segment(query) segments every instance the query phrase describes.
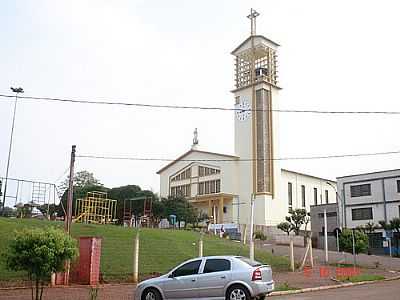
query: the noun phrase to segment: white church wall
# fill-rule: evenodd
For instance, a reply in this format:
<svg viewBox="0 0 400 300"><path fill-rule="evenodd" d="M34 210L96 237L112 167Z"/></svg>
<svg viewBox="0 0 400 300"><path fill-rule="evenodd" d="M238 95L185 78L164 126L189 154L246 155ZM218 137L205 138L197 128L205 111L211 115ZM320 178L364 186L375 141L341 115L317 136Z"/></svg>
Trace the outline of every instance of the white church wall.
<svg viewBox="0 0 400 300"><path fill-rule="evenodd" d="M226 156L198 151L193 151L184 157L184 161L177 161L166 169L160 173L160 193L162 197L167 197L169 194L170 186L175 186L185 184L191 184L191 196L193 197L197 195L197 187L198 179L197 168L199 165L203 165L220 169L222 173L201 177L201 180L212 180L220 178L221 180L221 193L235 194L237 188L235 175L237 162L233 159L235 158ZM190 179L187 179L170 183L170 177L190 165L192 168L192 175ZM190 162L190 160L216 160L220 159L225 160L231 160L233 161L220 161Z"/></svg>

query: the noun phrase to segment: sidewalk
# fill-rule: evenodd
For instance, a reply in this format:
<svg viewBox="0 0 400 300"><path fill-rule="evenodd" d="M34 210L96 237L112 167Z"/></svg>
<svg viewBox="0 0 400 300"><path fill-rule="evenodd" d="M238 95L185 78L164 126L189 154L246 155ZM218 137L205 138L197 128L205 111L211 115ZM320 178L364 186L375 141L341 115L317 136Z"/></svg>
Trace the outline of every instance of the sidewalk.
<svg viewBox="0 0 400 300"><path fill-rule="evenodd" d="M364 254L357 254L356 257L357 265L366 268L377 268L381 269L386 270L400 271L400 258L385 256L368 255ZM273 249L274 255L289 256L289 246L271 244L266 241L256 241L256 247L267 251L271 253ZM343 264L353 264L353 255L348 253L344 253L339 252L329 251L328 254L330 264L342 263ZM325 264L325 251L320 249L313 248L313 252L314 260L317 264ZM295 261L301 261L304 255L306 248L300 247L294 247L294 251Z"/></svg>
<svg viewBox="0 0 400 300"><path fill-rule="evenodd" d="M330 266L328 269L329 276L320 278L319 267L314 268L310 276L306 276L303 272L281 272L273 273L273 277L277 288L287 285L289 287L299 289L333 285L337 285L339 283L331 279L335 273L335 267ZM46 288L43 297L44 300L52 299L59 300L89 300L90 288L86 286L73 286L67 287ZM100 286L97 300L111 300L115 299L122 300L133 300L133 296L136 284L108 284ZM0 300L31 300L31 292L29 288L20 289L0 289ZM388 278L400 275L377 269L363 269L362 273L382 275Z"/></svg>

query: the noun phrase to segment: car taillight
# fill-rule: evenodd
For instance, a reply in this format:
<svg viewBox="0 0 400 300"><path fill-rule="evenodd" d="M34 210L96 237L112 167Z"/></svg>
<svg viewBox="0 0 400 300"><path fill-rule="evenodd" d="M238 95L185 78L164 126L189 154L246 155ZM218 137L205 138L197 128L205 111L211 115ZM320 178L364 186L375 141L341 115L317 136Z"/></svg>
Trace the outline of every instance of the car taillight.
<svg viewBox="0 0 400 300"><path fill-rule="evenodd" d="M252 277L252 281L261 280L262 280L262 274L261 270L257 268L257 269L253 271Z"/></svg>

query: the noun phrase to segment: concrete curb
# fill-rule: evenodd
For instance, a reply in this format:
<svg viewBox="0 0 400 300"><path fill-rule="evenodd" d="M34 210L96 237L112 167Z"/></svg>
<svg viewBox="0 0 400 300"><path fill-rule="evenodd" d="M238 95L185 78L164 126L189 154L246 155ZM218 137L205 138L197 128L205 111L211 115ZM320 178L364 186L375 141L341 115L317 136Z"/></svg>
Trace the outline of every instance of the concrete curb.
<svg viewBox="0 0 400 300"><path fill-rule="evenodd" d="M64 285L60 285L52 286L49 285L44 287L47 289L76 289L89 288L92 286L88 285L73 284L68 286ZM100 289L103 289L107 287L114 286L120 286L122 285L127 286L131 286L136 287L137 284L133 283L107 283L103 284L99 284L97 287ZM31 287L29 286L17 286L13 287L6 287L0 288L0 291L16 290L31 289Z"/></svg>
<svg viewBox="0 0 400 300"><path fill-rule="evenodd" d="M268 296L277 296L295 294L305 293L309 292L318 291L324 290L341 288L355 286L361 285L370 284L386 281L389 281L400 280L400 276L395 276L397 277L388 278L381 280L369 281L365 281L353 283L345 283L336 285L324 286L317 287L311 288L306 288L297 290L281 291L273 292Z"/></svg>

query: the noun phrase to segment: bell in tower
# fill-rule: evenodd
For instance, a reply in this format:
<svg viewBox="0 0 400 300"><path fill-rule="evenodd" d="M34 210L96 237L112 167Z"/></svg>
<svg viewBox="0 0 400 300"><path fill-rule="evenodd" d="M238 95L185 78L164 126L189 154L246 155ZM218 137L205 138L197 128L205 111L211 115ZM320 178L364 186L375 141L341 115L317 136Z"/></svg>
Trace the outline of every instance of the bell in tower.
<svg viewBox="0 0 400 300"><path fill-rule="evenodd" d="M261 81L265 81L270 84L277 86L277 52L278 44L261 35L256 35L255 31L256 29L256 23L255 18L260 15L256 11L252 9L250 15L247 17L251 19L251 35L230 54L235 55L235 87L236 89L248 86L252 83L256 83Z"/></svg>

